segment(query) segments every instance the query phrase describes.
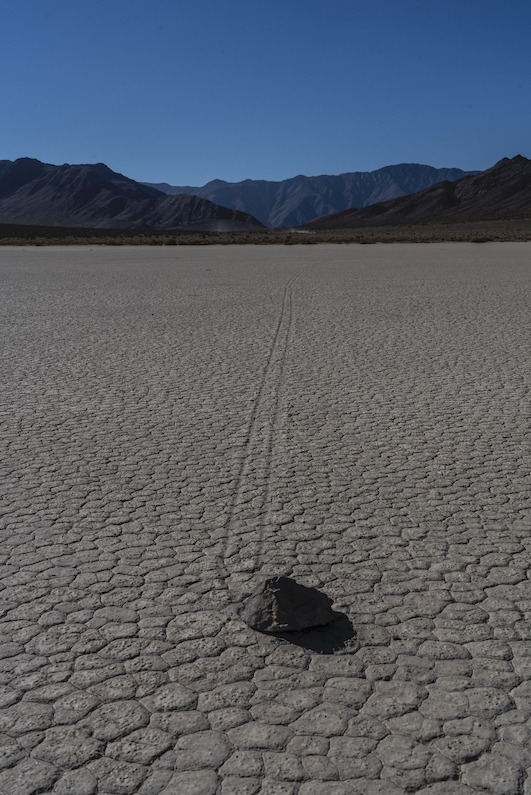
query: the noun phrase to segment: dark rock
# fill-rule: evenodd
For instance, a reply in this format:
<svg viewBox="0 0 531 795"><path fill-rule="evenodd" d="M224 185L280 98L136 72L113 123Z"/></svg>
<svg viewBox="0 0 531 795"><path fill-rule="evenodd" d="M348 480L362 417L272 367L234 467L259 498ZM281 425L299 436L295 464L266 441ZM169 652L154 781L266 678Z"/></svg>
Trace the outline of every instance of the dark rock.
<svg viewBox="0 0 531 795"><path fill-rule="evenodd" d="M306 629L325 625L336 619L337 615L332 609L332 600L327 596L316 589L304 586L285 576L278 576L266 580L257 587L239 611L240 617L252 628L262 632L271 633L295 632Z"/></svg>

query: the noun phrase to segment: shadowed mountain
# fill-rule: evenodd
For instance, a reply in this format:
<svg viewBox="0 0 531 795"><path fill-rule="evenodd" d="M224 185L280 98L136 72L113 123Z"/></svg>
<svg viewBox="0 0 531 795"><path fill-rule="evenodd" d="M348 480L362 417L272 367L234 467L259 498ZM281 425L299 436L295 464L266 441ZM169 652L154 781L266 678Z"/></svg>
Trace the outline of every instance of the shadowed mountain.
<svg viewBox="0 0 531 795"><path fill-rule="evenodd" d="M57 166L26 158L13 161L0 161L0 223L68 227L112 228L117 229L148 227L155 229L194 229L222 231L263 228L261 224L248 214L217 205L205 199L187 195L169 196L154 188L141 184L113 171L103 164Z"/></svg>
<svg viewBox="0 0 531 795"><path fill-rule="evenodd" d="M450 168L437 169L429 166L416 164L403 164L384 167L372 172L354 172L337 175L324 175L311 177L301 176L277 182L261 180L247 180L236 183L214 180L201 187L182 186L178 187L162 183L149 185L170 194L192 194L229 207L250 213L266 225L272 227L287 227L301 225L318 216L354 207L362 207L422 190L443 180L456 180L471 172Z"/></svg>
<svg viewBox="0 0 531 795"><path fill-rule="evenodd" d="M444 181L419 193L358 209L352 209L318 218L305 225L309 229L336 229L362 227L387 224L410 224L428 222L452 222L531 218L531 160L519 155L511 159L504 158L487 170L471 176L466 176L455 182Z"/></svg>

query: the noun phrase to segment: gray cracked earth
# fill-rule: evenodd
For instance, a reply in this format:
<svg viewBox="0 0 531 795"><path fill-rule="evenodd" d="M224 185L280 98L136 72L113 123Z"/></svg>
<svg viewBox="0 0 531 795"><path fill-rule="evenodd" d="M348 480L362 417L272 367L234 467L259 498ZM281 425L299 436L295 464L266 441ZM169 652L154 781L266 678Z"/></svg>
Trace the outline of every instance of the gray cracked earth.
<svg viewBox="0 0 531 795"><path fill-rule="evenodd" d="M2 526L0 792L4 795L130 795L355 795L531 793L526 773L531 769L531 495L530 392L531 244L160 248L5 248L0 250L1 332ZM328 594L355 630L323 654L300 636L294 642L253 632L239 619L235 609L260 579L283 572Z"/></svg>

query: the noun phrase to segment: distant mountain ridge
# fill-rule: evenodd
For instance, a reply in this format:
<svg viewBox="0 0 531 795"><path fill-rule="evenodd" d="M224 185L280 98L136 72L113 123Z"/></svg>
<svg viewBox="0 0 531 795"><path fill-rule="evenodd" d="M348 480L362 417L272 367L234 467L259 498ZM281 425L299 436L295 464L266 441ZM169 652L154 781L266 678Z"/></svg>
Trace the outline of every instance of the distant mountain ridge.
<svg viewBox="0 0 531 795"><path fill-rule="evenodd" d="M113 171L102 163L91 165L50 165L28 157L14 161L0 160L0 223L68 227L114 228L193 229L228 231L240 229L262 228L262 224L247 213L219 206L206 199L188 195L169 196L154 188L139 183Z"/></svg>
<svg viewBox="0 0 531 795"><path fill-rule="evenodd" d="M388 166L371 172L349 172L337 175L305 176L301 175L281 181L250 180L234 183L214 180L201 187L181 186L172 186L166 183L143 183L171 195L196 195L227 207L250 213L265 225L272 227L288 227L302 225L317 217L349 208L366 206L423 190L443 180L453 181L478 172L468 172L455 168L436 168L419 164L401 164Z"/></svg>
<svg viewBox="0 0 531 795"><path fill-rule="evenodd" d="M414 164L391 166L372 172L355 172L335 176L297 177L281 182L247 180L240 183L210 182L204 189L176 188L190 193L169 195L152 186L139 183L113 171L104 164L55 166L28 158L0 161L0 223L77 228L224 231L264 229L256 214L281 227L305 226L309 229L328 229L397 224L435 223L531 218L531 161L520 155L510 159L506 157L484 172L463 172L458 169L440 169ZM315 217L318 208L344 203L348 209ZM231 206L230 201L241 203L249 201L261 206L251 214ZM194 194L202 190L210 193L216 201ZM376 201L377 196L390 194L393 198ZM310 219L296 224L301 217Z"/></svg>
<svg viewBox="0 0 531 795"><path fill-rule="evenodd" d="M487 170L464 177L454 182L444 181L418 193L379 203L360 209L351 209L318 218L305 225L308 229L334 229L407 223L411 224L429 222L438 223L527 218L531 218L531 160L518 155L512 158L504 158Z"/></svg>

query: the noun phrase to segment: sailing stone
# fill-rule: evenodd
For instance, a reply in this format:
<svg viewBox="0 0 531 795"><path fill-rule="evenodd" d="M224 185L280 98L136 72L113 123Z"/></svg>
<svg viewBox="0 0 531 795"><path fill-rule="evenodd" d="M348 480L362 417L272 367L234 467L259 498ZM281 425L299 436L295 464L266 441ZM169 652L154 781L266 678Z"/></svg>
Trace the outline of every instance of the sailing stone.
<svg viewBox="0 0 531 795"><path fill-rule="evenodd" d="M302 630L325 625L335 620L338 616L332 609L332 600L317 589L301 585L291 578L284 576L279 576L267 579L256 588L238 612L247 625L256 630L267 633L279 633Z"/></svg>

